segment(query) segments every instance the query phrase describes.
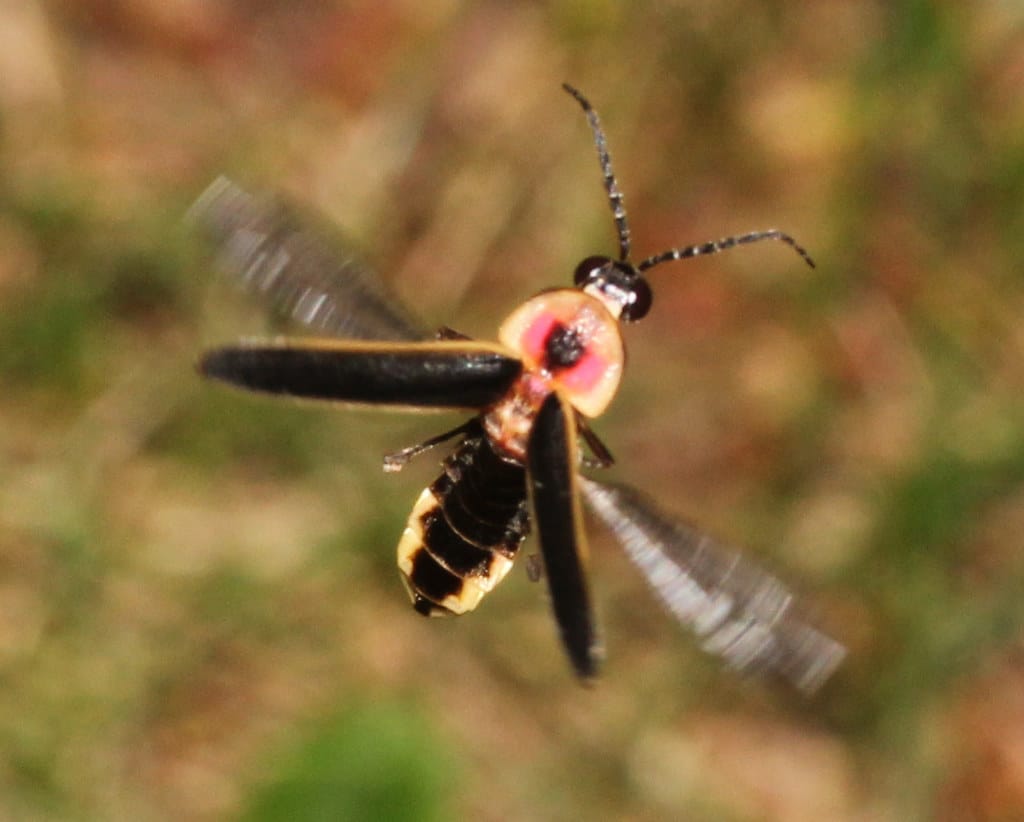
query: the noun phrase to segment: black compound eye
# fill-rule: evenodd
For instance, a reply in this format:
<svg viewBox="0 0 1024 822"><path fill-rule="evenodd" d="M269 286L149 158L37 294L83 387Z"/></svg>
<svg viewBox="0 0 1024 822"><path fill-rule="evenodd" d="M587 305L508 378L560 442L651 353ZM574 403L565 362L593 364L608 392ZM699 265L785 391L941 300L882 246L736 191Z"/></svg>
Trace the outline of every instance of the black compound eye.
<svg viewBox="0 0 1024 822"><path fill-rule="evenodd" d="M574 285L579 286L594 278L595 274L601 269L607 266L612 262L610 258L602 256L592 256L586 258L577 265L574 274Z"/></svg>
<svg viewBox="0 0 1024 822"><path fill-rule="evenodd" d="M638 276L630 284L631 299L623 308L621 316L624 321L632 322L642 319L648 312L652 303L652 292L646 280Z"/></svg>

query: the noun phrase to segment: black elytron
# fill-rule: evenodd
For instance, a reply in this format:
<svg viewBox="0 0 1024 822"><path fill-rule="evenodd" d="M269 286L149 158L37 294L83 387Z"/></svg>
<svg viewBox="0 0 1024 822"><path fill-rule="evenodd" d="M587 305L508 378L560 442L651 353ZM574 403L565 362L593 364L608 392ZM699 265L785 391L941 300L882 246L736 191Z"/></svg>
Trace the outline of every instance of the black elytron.
<svg viewBox="0 0 1024 822"><path fill-rule="evenodd" d="M769 238L787 243L812 266L809 256L790 236L772 229L674 249L631 263L628 222L597 114L578 91L567 85L591 125L618 236L619 255L586 257L575 269L574 287L543 291L514 310L498 329L498 342L475 341L446 328L428 335L359 261L336 254L322 237L297 222L290 211L275 200L253 196L223 177L212 183L189 214L217 249L220 266L254 295L262 296L315 336L248 340L207 351L197 364L202 375L253 391L334 402L416 409L468 409L475 416L454 429L385 457L384 470L396 471L416 455L449 440L458 440L439 477L417 499L398 544L398 565L415 609L424 616L469 612L507 574L529 529L536 532L555 617L567 655L580 678L595 676L602 655L585 568L586 544L580 499L613 533L671 613L697 634L702 646L738 671L775 673L808 694L818 688L843 660L844 648L804 620L793 596L781 582L694 527L671 519L638 490L581 477L579 467L606 468L614 460L588 424L603 412L617 391L625 359L619 323L640 320L653 299L644 273L658 265Z"/></svg>

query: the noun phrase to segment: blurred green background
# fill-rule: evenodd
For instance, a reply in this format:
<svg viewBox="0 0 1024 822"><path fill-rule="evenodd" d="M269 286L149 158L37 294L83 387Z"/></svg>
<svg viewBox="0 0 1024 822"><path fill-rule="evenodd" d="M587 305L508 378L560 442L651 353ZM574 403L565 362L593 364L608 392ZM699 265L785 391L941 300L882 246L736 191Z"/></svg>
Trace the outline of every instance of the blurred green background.
<svg viewBox="0 0 1024 822"><path fill-rule="evenodd" d="M1008 820L1024 818L1024 407L1024 4L1012 0L609 3L306 2L217 0L14 0L0 5L0 817L11 819ZM585 90L602 116L630 215L637 255L771 225L794 233L819 261L813 272L785 247L765 244L657 270L653 314L627 332L630 364L620 397L595 427L620 460L613 474L750 552L805 592L817 618L851 648L841 672L813 701L720 671L662 612L612 543L592 526L593 583L610 656L602 680L590 690L574 682L557 642L542 589L515 572L470 618L426 621L413 614L394 568L394 548L413 500L438 469L434 456L385 477L379 457L454 424L456 419L334 411L258 400L198 382L191 365L204 344L227 335L207 255L181 223L185 208L215 175L226 171L251 187L279 189L338 223L424 319L487 338L510 309L540 288L567 283L579 258L616 248L590 135L579 109L558 87L567 79Z"/></svg>

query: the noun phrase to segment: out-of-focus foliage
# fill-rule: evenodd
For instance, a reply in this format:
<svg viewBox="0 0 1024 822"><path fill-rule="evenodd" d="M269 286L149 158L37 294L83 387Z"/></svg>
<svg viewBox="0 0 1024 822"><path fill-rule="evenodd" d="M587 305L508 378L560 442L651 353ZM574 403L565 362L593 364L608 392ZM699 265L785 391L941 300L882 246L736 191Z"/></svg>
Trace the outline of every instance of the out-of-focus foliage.
<svg viewBox="0 0 1024 822"><path fill-rule="evenodd" d="M375 818L797 820L1013 819L1024 817L1024 672L1020 644L1024 604L1024 7L1003 0L769 3L241 2L237 0L22 0L0 6L0 817L19 819ZM207 343L263 331L262 319L215 282L210 259L181 221L187 206L217 173L283 192L338 223L425 321L489 338L506 312L540 288L568 283L578 259L615 248L589 129L561 82L580 86L601 113L631 220L636 254L775 225L794 234L818 260L813 272L785 247L767 244L657 269L653 313L626 333L630 357L621 395L595 427L619 459L613 473L751 553L806 592L819 620L850 647L848 663L812 702L717 669L663 615L613 545L593 526L591 567L610 660L596 688L580 689L564 664L541 588L516 572L468 618L427 622L412 614L394 568L394 548L413 500L437 469L432 456L384 477L380 456L456 424L447 417L376 414L270 403L199 383L191 364Z"/></svg>
<svg viewBox="0 0 1024 822"><path fill-rule="evenodd" d="M403 708L366 702L349 707L347 716L322 719L323 726L313 730L289 763L273 762L271 781L257 790L242 818L254 822L265 820L382 820L439 820L449 818L452 752L440 746L438 736L425 727L421 715Z"/></svg>

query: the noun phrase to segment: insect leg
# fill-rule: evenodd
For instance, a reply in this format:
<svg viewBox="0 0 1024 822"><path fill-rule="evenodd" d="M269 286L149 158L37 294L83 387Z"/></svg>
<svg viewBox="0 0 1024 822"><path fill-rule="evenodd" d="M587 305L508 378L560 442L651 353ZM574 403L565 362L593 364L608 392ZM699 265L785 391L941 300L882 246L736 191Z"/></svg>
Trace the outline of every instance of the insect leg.
<svg viewBox="0 0 1024 822"><path fill-rule="evenodd" d="M447 340L466 341L473 339L469 336L464 334L447 326L441 326L436 333L435 338L438 340Z"/></svg>
<svg viewBox="0 0 1024 822"><path fill-rule="evenodd" d="M432 437L418 444L404 448L398 451L386 454L383 458L383 471L388 472L398 472L413 458L459 435L470 432L479 422L474 418L448 431Z"/></svg>
<svg viewBox="0 0 1024 822"><path fill-rule="evenodd" d="M581 464L588 468L602 469L611 467L615 462L613 455L603 442L589 426L582 414L576 413L575 418L577 430L592 453L593 457L582 455Z"/></svg>

